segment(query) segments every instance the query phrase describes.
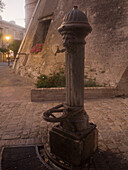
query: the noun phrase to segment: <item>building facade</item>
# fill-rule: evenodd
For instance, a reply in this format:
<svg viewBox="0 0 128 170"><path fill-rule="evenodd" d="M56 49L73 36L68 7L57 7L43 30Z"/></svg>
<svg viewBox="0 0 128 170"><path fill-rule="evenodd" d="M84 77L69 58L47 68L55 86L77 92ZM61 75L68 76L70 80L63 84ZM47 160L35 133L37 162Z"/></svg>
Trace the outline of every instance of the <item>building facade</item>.
<svg viewBox="0 0 128 170"><path fill-rule="evenodd" d="M0 48L8 48L9 43L13 42L14 40L21 41L22 41L23 38L25 33L25 28L18 25L16 25L15 21L12 21L8 22L4 20L3 21L1 15L0 18ZM1 53L0 57L0 61L4 61L2 60L6 61L6 59L4 59L5 57L3 58L3 56ZM9 39L6 38L9 37ZM5 56L5 54L3 55Z"/></svg>
<svg viewBox="0 0 128 170"><path fill-rule="evenodd" d="M14 21L7 22L7 21L2 20L1 16L0 18L0 33L1 37L0 42L1 40L0 45L0 47L6 46L6 38L4 37L9 36L10 36L10 40L22 40L24 36L25 32L25 28L18 25L16 25Z"/></svg>

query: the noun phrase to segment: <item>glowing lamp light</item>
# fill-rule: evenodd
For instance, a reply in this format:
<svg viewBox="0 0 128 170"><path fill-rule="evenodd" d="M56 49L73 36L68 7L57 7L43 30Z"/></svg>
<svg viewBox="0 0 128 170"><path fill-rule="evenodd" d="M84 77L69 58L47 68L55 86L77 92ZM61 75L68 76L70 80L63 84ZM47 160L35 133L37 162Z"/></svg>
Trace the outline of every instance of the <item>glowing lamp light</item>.
<svg viewBox="0 0 128 170"><path fill-rule="evenodd" d="M11 37L7 36L4 38L8 41L11 39L9 38Z"/></svg>

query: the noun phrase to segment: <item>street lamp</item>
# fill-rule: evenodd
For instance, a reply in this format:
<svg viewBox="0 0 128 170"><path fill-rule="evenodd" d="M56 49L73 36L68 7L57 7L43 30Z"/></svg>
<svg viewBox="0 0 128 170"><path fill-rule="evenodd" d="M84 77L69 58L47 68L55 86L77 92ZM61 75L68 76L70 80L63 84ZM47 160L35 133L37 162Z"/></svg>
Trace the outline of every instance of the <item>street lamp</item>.
<svg viewBox="0 0 128 170"><path fill-rule="evenodd" d="M8 42L10 40L10 36L6 36L5 38Z"/></svg>
<svg viewBox="0 0 128 170"><path fill-rule="evenodd" d="M6 36L5 38L7 42L8 54L8 67L10 65L9 58L9 44L10 36Z"/></svg>

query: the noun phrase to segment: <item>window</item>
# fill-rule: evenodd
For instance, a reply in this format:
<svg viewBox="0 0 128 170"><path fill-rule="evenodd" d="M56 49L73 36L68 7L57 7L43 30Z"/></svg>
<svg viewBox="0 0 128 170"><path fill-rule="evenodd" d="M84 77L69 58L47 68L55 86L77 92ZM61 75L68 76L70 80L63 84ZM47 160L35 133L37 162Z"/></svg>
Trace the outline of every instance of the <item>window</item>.
<svg viewBox="0 0 128 170"><path fill-rule="evenodd" d="M7 27L5 30L5 34L8 35L9 33L9 31Z"/></svg>
<svg viewBox="0 0 128 170"><path fill-rule="evenodd" d="M39 21L36 32L34 36L32 48L31 47L30 53L32 53L36 54L41 51L45 42L45 41L48 31L52 18L53 13L49 15L45 17L43 17L38 19Z"/></svg>
<svg viewBox="0 0 128 170"><path fill-rule="evenodd" d="M13 31L13 36L15 40L16 37L16 33L17 32Z"/></svg>
<svg viewBox="0 0 128 170"><path fill-rule="evenodd" d="M33 43L33 47L34 45L40 43L38 44L43 44L45 41L48 31L50 24L52 19L53 13L50 14L46 16L41 17L37 20L39 20L39 22L36 32Z"/></svg>
<svg viewBox="0 0 128 170"><path fill-rule="evenodd" d="M47 35L48 31L51 21L51 19L47 19L49 20L41 21L39 22L36 33L34 38L33 45L34 46L35 44L42 43L40 44L44 43Z"/></svg>
<svg viewBox="0 0 128 170"><path fill-rule="evenodd" d="M23 38L23 34L24 33L20 32L20 40L24 39Z"/></svg>

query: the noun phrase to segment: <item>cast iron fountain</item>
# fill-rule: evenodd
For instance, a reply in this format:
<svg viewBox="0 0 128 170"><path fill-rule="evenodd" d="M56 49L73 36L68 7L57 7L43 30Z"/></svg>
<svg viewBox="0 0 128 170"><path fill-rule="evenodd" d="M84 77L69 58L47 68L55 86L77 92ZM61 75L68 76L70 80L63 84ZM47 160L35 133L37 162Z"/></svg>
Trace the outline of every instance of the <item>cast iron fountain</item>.
<svg viewBox="0 0 128 170"><path fill-rule="evenodd" d="M49 133L49 141L50 153L47 155L53 155L58 158L69 163L73 169L80 169L86 162L92 154L96 151L98 143L98 133L95 124L89 123L88 119L88 115L84 109L84 59L85 37L90 33L92 29L88 22L87 18L85 14L79 10L77 6L74 6L73 10L67 14L64 18L62 25L58 29L59 33L63 36L63 41L64 39L63 45L66 49L60 51L65 51L66 63L66 102L55 107L47 111L43 114L43 118L47 121L52 123L59 122L59 125L55 125ZM60 113L60 111L63 115L59 117L55 117L55 113Z"/></svg>

